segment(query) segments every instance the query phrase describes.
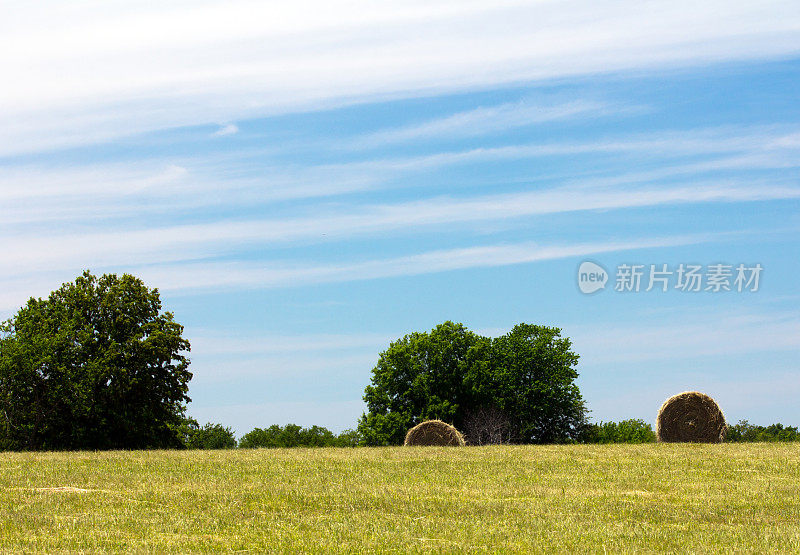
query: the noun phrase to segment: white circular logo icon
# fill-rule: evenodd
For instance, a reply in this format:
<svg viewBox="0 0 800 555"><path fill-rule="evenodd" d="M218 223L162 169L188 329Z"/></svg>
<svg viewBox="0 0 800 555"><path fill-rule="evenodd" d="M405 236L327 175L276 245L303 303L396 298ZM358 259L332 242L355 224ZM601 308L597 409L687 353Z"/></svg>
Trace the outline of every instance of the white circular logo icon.
<svg viewBox="0 0 800 555"><path fill-rule="evenodd" d="M585 294L590 294L604 288L608 280L608 272L600 265L590 261L584 261L579 265L577 277L578 281L578 286L581 292Z"/></svg>

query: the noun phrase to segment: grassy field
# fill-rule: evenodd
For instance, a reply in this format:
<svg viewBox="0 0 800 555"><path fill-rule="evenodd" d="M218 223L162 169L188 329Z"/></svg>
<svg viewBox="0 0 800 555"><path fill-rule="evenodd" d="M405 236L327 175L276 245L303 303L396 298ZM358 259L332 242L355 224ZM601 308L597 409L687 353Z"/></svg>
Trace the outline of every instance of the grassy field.
<svg viewBox="0 0 800 555"><path fill-rule="evenodd" d="M534 446L514 447L243 450L217 452L0 453L1 514L0 549L7 551L107 550L194 551L376 551L380 552L453 551L717 551L800 552L800 444L650 445L635 446Z"/></svg>

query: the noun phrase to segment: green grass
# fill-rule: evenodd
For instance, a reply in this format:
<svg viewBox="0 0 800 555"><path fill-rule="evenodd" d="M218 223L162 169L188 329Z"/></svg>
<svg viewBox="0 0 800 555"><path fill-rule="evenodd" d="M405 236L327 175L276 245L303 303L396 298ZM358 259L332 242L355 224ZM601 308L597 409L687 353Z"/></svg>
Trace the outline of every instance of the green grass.
<svg viewBox="0 0 800 555"><path fill-rule="evenodd" d="M0 453L0 549L8 551L284 551L393 552L438 551L715 551L800 552L800 443L788 444L537 446L507 447L248 450L208 452Z"/></svg>

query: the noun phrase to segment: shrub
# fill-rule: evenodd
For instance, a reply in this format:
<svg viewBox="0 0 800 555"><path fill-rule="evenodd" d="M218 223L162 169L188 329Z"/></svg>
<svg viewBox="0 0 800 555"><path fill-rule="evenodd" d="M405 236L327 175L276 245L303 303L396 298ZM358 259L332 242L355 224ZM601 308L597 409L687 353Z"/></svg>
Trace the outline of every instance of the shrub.
<svg viewBox="0 0 800 555"><path fill-rule="evenodd" d="M331 431L323 427L313 426L311 428L305 429L300 429L298 434L299 444L305 447L324 447L333 446L335 443L336 437Z"/></svg>
<svg viewBox="0 0 800 555"><path fill-rule="evenodd" d="M336 437L335 445L338 447L357 447L363 444L363 439L358 430L346 429Z"/></svg>
<svg viewBox="0 0 800 555"><path fill-rule="evenodd" d="M177 424L172 425L173 432L177 438L179 443L178 448L185 449L189 447L189 443L192 436L200 427L198 422L193 418L184 416Z"/></svg>
<svg viewBox="0 0 800 555"><path fill-rule="evenodd" d="M631 443L629 444L655 442L656 436L650 424L638 419L629 419L618 422L601 422L598 424L589 424L582 432L580 440L583 443L599 443L603 444L614 443Z"/></svg>
<svg viewBox="0 0 800 555"><path fill-rule="evenodd" d="M729 427L726 437L726 441L731 442L773 442L800 441L800 434L797 427L785 427L781 424L774 424L766 427L751 424L746 420L740 420L738 424Z"/></svg>
<svg viewBox="0 0 800 555"><path fill-rule="evenodd" d="M284 427L273 425L266 429L256 428L244 435L239 442L239 448L280 448L303 447L354 447L361 443L361 438L357 431L346 430L337 436L327 429L319 426L312 426L308 428L303 428L295 424L288 424Z"/></svg>
<svg viewBox="0 0 800 555"><path fill-rule="evenodd" d="M279 440L282 430L281 426L274 425L266 429L256 428L246 434L239 440L239 448L257 448L261 447L268 448L284 447Z"/></svg>
<svg viewBox="0 0 800 555"><path fill-rule="evenodd" d="M237 444L233 431L229 428L223 426L220 424L208 423L201 427L197 428L188 435L187 447L191 449L226 449L235 448Z"/></svg>

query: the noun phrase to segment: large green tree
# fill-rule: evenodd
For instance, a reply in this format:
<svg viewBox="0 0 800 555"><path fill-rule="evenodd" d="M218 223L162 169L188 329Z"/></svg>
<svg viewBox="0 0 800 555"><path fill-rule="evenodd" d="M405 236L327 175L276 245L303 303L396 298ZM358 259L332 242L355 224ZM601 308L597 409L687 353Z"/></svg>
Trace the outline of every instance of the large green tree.
<svg viewBox="0 0 800 555"><path fill-rule="evenodd" d="M98 277L87 271L73 282L67 283L44 299L33 298L0 328L0 448L18 450L51 449L125 449L178 447L182 445L179 431L188 400L189 361L184 354L190 349L189 342L182 337L183 327L175 322L171 313L162 311L159 293L134 276L109 274Z"/></svg>
<svg viewBox="0 0 800 555"><path fill-rule="evenodd" d="M474 367L484 359L488 346L485 339L468 330L463 325L447 321L427 333L412 333L390 344L388 349L381 354L372 374L372 383L366 387L364 398L370 411L363 416L359 424L359 429L367 445L389 445L402 443L407 429L424 420L436 418L452 422L459 428L465 407L470 404L469 377Z"/></svg>
<svg viewBox="0 0 800 555"><path fill-rule="evenodd" d="M579 356L572 351L571 340L560 337L560 329L522 323L517 325L507 334L493 340L488 374L478 383L482 401L497 406L509 417L513 431L512 436L515 441L526 443L551 443L577 439L586 423L586 408L579 389L575 382L578 376L576 368Z"/></svg>
<svg viewBox="0 0 800 555"><path fill-rule="evenodd" d="M368 410L359 421L359 431L365 443L371 445L401 444L408 428L426 419L437 418L447 421L466 432L468 440L474 443L509 441L521 443L539 443L575 440L587 422L585 405L575 381L578 356L572 352L570 339L560 337L560 329L526 324L518 324L506 335L493 339L475 334L462 325L447 321L427 333L413 333L393 342L380 356L364 395Z"/></svg>

